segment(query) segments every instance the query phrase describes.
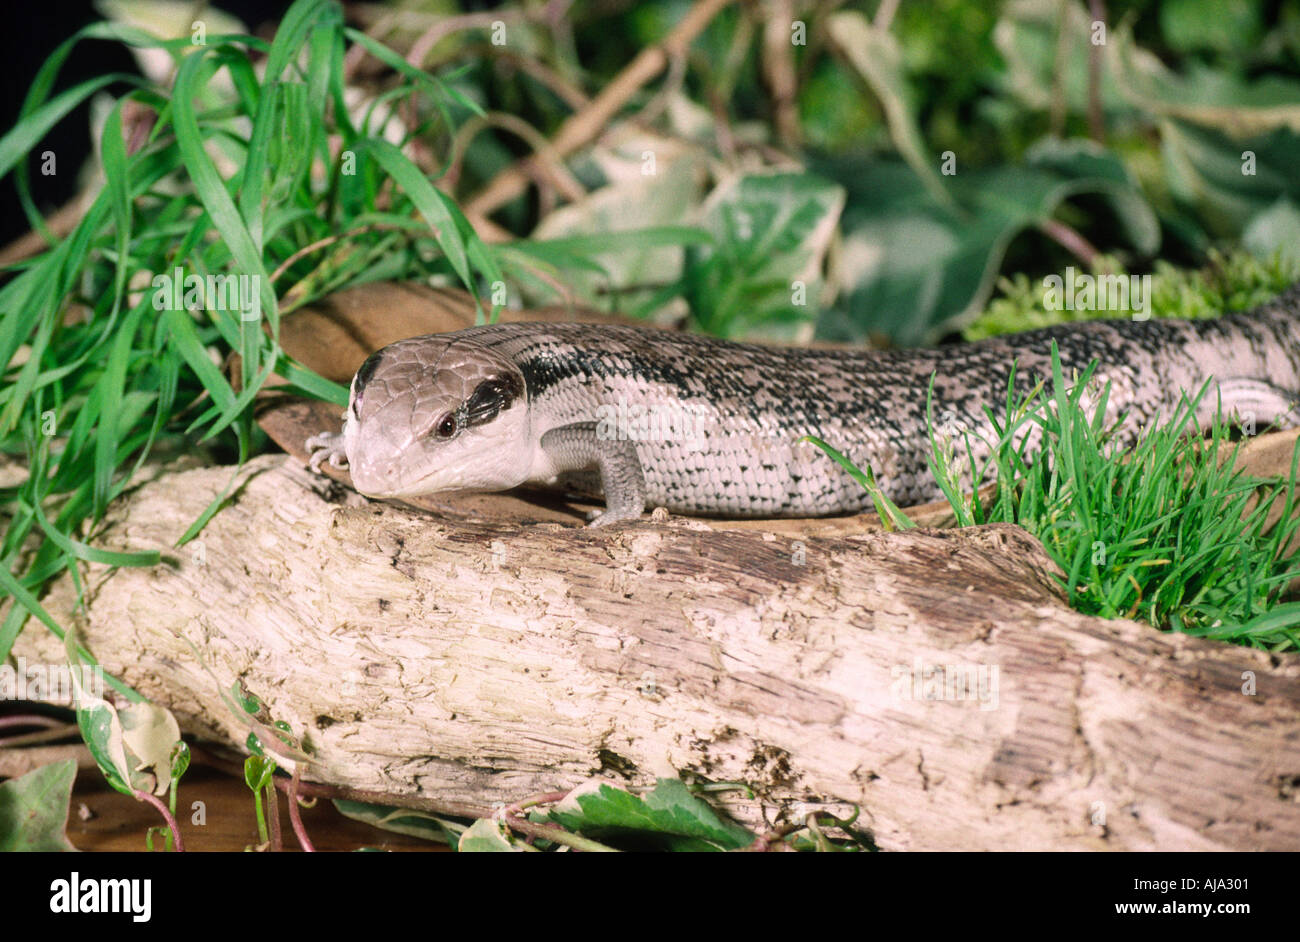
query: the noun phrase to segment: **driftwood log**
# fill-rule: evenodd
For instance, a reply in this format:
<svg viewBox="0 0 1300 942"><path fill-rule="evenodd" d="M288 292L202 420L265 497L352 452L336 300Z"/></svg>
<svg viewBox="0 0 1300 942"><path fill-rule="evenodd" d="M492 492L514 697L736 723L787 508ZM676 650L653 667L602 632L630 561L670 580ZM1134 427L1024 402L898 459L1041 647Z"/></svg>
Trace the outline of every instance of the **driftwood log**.
<svg viewBox="0 0 1300 942"><path fill-rule="evenodd" d="M66 580L43 599L56 618L73 625L105 666L175 714L186 731L242 748L250 730L222 693L240 685L303 740L305 778L354 790L357 797L460 815L483 816L500 804L602 778L647 785L659 774L751 785L757 799L716 793L734 816L756 827L822 807L843 815L855 804L879 846L889 849L1300 849L1300 661L1080 615L1066 608L1040 545L1014 526L883 534L873 517L786 521L653 520L612 531L584 531L573 507L514 494L419 502L423 510L369 502L302 469L304 439L338 424L338 408L271 395L262 402L258 421L295 458L262 457L238 474L231 500L194 543L173 551L174 541L236 475L229 467L164 472L117 503L94 542L109 548L163 550L169 562L149 571L83 568L87 608L78 613ZM284 349L323 375L344 383L369 352L397 338L471 324L474 302L460 291L381 283L342 292L284 320ZM1254 474L1287 474L1295 432L1253 439L1242 462ZM30 661L61 662L62 646L33 624L14 649ZM596 312L566 306L505 313L511 319L608 320ZM946 507L907 510L917 522L947 526Z"/></svg>
<svg viewBox="0 0 1300 942"><path fill-rule="evenodd" d="M884 849L1300 849L1300 661L1077 614L1065 606L1041 547L1018 527L798 536L775 524L733 529L675 517L604 531L587 531L525 504L506 522L472 511L458 519L362 498L311 475L293 458L268 455L244 468L230 500L193 545L171 549L183 530L233 478L229 467L166 473L114 505L98 546L163 550L170 562L149 570L86 569L87 610L75 617L66 583L46 595L46 606L72 624L105 666L175 714L186 731L240 745L249 733L219 693L240 682L303 739L305 778L385 796L388 801L467 815L599 777L643 785L662 774L752 786L756 800L723 791L717 798L739 819L756 826L823 806L842 814L858 804L863 825ZM54 639L33 625L20 640L16 653L58 660Z"/></svg>

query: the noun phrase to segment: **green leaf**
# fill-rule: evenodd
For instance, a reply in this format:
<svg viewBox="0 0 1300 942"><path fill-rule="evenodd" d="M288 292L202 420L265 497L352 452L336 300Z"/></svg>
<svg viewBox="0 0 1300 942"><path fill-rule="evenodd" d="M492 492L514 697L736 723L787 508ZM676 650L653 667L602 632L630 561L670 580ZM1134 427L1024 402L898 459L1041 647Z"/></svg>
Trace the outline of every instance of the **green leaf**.
<svg viewBox="0 0 1300 942"><path fill-rule="evenodd" d="M1158 58L1134 45L1131 27L1123 26L1114 31L1108 62L1124 97L1135 107L1151 115L1172 118L1221 131L1235 138L1263 135L1281 127L1300 134L1300 81L1269 74L1256 81L1245 81L1232 71L1216 69L1192 62L1182 74L1173 72Z"/></svg>
<svg viewBox="0 0 1300 942"><path fill-rule="evenodd" d="M77 722L83 739L105 778L113 789L128 795L133 795L135 790L131 784L131 771L122 741L121 726L114 707L105 700L88 700L86 705L77 707Z"/></svg>
<svg viewBox="0 0 1300 942"><path fill-rule="evenodd" d="M371 151L384 170L408 196L434 233L450 264L470 292L474 293L476 288L468 267L468 246L452 213L460 213L429 181L422 171L395 147L383 139L373 139L367 143Z"/></svg>
<svg viewBox="0 0 1300 942"><path fill-rule="evenodd" d="M253 755L246 757L244 767L245 781L247 786L253 791L257 791L265 787L271 780L277 767L274 760L267 756Z"/></svg>
<svg viewBox="0 0 1300 942"><path fill-rule="evenodd" d="M170 778L174 781L179 780L187 771L191 761L191 751L187 743L183 740L178 740L173 747L170 757Z"/></svg>
<svg viewBox="0 0 1300 942"><path fill-rule="evenodd" d="M794 332L788 325L816 321L824 261L846 200L844 188L814 174L778 172L735 175L719 184L704 203L702 224L713 240L688 256L686 297L697 323L706 331L721 335L752 335L759 332L789 340Z"/></svg>
<svg viewBox="0 0 1300 942"><path fill-rule="evenodd" d="M230 695L245 712L251 715L258 715L263 710L263 702L256 694L246 690L241 682L237 680L230 685Z"/></svg>
<svg viewBox="0 0 1300 942"><path fill-rule="evenodd" d="M1260 40L1263 30L1262 8L1259 0L1235 0L1227 4L1219 0L1164 0L1158 7L1161 30L1168 45L1181 52L1208 50L1239 56L1247 55Z"/></svg>
<svg viewBox="0 0 1300 942"><path fill-rule="evenodd" d="M877 28L860 11L846 11L832 14L827 21L827 30L832 40L877 97L885 113L891 136L899 153L921 180L932 198L942 203L950 203L951 199L937 170L934 159L928 155L916 120L917 109L904 74L901 50L896 39L888 32Z"/></svg>
<svg viewBox="0 0 1300 942"><path fill-rule="evenodd" d="M1183 204L1194 208L1212 235L1234 237L1258 215L1284 197L1300 203L1300 182L1293 170L1300 158L1300 130L1281 128L1252 137L1233 138L1220 129L1200 127L1191 122L1169 119L1161 122L1161 153L1167 172L1167 183L1170 194Z"/></svg>
<svg viewBox="0 0 1300 942"><path fill-rule="evenodd" d="M963 210L957 213L930 200L923 186L905 166L881 161L826 162L820 169L846 186L850 195L844 215L844 293L839 310L824 312L817 331L821 338L857 341L883 336L904 347L933 341L947 331L974 319L987 301L1012 238L1052 217L1064 201L1085 193L1099 193L1124 215L1128 237L1141 250L1149 250L1160 231L1152 210L1116 156L1089 144L1048 145L1030 151L1025 165L961 171L953 178L952 190Z"/></svg>
<svg viewBox="0 0 1300 942"><path fill-rule="evenodd" d="M122 110L130 96L118 100L106 120L101 139L102 160L106 179L112 198L112 207L116 232L116 254L114 288L114 302L111 317L115 316L120 308L127 275L132 216L129 189L129 174L121 118Z"/></svg>
<svg viewBox="0 0 1300 942"><path fill-rule="evenodd" d="M1285 260L1300 263L1300 208L1284 196L1267 209L1255 215L1245 228L1242 237L1243 246L1260 259L1271 259L1277 253Z"/></svg>
<svg viewBox="0 0 1300 942"><path fill-rule="evenodd" d="M120 73L112 73L89 79L62 93L27 116L16 126L0 138L0 178L4 177L34 146L42 140L50 129L86 98L115 81L126 81L137 85L141 80L136 76Z"/></svg>
<svg viewBox="0 0 1300 942"><path fill-rule="evenodd" d="M522 852L523 848L502 833L500 825L490 819L479 819L463 832L456 847L459 852Z"/></svg>
<svg viewBox="0 0 1300 942"><path fill-rule="evenodd" d="M119 710L105 700L91 696L79 689L77 713L78 725L84 741L111 786L126 795L145 790L159 795L166 794L172 776L174 747L179 738L179 729L170 711L146 702L128 704Z"/></svg>
<svg viewBox="0 0 1300 942"><path fill-rule="evenodd" d="M364 803L345 799L333 799L333 803L340 813L347 817L381 829L427 840L454 845L459 844L459 837L466 829L464 825L420 811L404 808Z"/></svg>
<svg viewBox="0 0 1300 942"><path fill-rule="evenodd" d="M176 137L186 168L203 205L238 265L241 273L257 277L262 310L272 324L276 323L276 299L263 263L260 245L236 207L225 182L218 173L205 148L205 137L201 132L192 99L199 87L207 47L202 47L184 58L177 72L174 95L172 100Z"/></svg>
<svg viewBox="0 0 1300 942"><path fill-rule="evenodd" d="M437 97L452 95L461 105L480 117L486 115L481 106L456 92L428 73L411 65L405 58L366 34L355 29L347 28L344 32L348 38L358 43L378 59L412 80L427 84Z"/></svg>
<svg viewBox="0 0 1300 942"><path fill-rule="evenodd" d="M0 783L0 853L25 851L38 852L76 851L66 835L72 789L77 769L75 760L70 758L35 769L16 779Z"/></svg>
<svg viewBox="0 0 1300 942"><path fill-rule="evenodd" d="M1160 222L1154 210L1142 192L1139 182L1116 154L1091 141L1082 138L1062 139L1046 137L1036 143L1026 152L1025 161L1029 167L1051 172L1064 181L1061 189L1051 197L1058 201L1082 193L1098 194L1111 204L1116 219L1131 245L1142 255L1152 255L1159 249L1161 242Z"/></svg>
<svg viewBox="0 0 1300 942"><path fill-rule="evenodd" d="M618 833L648 838L668 850L731 850L747 846L755 840L755 835L739 825L721 819L708 803L693 794L678 778L659 778L654 789L641 798L605 781L593 781L572 791L563 801L550 811L549 818L567 829L590 835Z"/></svg>
<svg viewBox="0 0 1300 942"><path fill-rule="evenodd" d="M1272 634L1282 629L1300 627L1300 602L1288 602L1280 604L1240 625L1232 625L1219 628L1194 632L1212 638L1230 638Z"/></svg>
<svg viewBox="0 0 1300 942"><path fill-rule="evenodd" d="M86 681L103 670L83 653L74 630L65 634L64 645L68 658L78 725L82 737L109 784L116 790L132 795L138 791L149 791L162 796L168 790L174 761L172 752L180 737L179 726L170 711L139 698L118 708L100 696Z"/></svg>

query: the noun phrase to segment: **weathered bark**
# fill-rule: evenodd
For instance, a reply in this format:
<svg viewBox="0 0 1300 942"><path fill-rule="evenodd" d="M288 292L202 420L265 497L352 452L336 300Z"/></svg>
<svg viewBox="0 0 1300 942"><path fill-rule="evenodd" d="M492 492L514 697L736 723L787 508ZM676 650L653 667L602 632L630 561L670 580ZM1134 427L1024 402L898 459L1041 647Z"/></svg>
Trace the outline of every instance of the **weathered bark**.
<svg viewBox="0 0 1300 942"><path fill-rule="evenodd" d="M748 783L758 801L720 794L735 815L752 823L813 805L862 806L861 822L885 849L1137 848L1300 848L1300 662L1080 614L1065 607L1041 547L1017 527L794 537L758 529L723 529L679 518L596 532L552 522L451 520L326 488L292 459L264 457L248 465L229 505L169 564L145 571L86 570L87 614L78 620L85 641L107 668L174 712L185 729L240 745L249 732L218 694L238 681L305 740L308 779L388 794L392 800L465 812L580 783L594 774L644 784L660 773ZM210 468L165 475L114 507L99 546L165 550L229 480L231 469ZM933 667L997 670L995 700L924 699L910 679ZM56 658L49 636L34 626L19 640L20 654ZM73 620L66 584L45 599L57 616Z"/></svg>

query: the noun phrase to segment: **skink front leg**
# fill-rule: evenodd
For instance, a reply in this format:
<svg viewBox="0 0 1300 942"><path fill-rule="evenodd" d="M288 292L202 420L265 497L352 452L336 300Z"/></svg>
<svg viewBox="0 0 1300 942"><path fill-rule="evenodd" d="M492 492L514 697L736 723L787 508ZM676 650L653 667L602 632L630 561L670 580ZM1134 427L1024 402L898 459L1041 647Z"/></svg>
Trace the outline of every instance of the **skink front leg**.
<svg viewBox="0 0 1300 942"><path fill-rule="evenodd" d="M552 429L542 436L540 445L559 472L589 470L594 464L599 470L607 509L593 516L587 525L595 527L639 519L645 507L646 491L643 470L633 442L600 437L596 422L583 422Z"/></svg>
<svg viewBox="0 0 1300 942"><path fill-rule="evenodd" d="M306 439L305 448L312 454L309 463L312 471L319 473L321 464L327 459L334 468L344 468L347 464L347 459L344 447L344 435L335 433L323 433Z"/></svg>

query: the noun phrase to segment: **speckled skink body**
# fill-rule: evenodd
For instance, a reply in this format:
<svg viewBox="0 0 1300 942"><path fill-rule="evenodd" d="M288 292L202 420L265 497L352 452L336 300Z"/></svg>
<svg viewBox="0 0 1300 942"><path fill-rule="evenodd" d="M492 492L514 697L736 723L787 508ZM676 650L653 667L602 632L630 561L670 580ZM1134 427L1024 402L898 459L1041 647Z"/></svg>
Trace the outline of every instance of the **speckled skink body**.
<svg viewBox="0 0 1300 942"><path fill-rule="evenodd" d="M1051 344L1056 342L1067 378L1097 359L1096 379L1111 383L1107 417L1128 413L1127 428L1138 429L1175 409L1183 392L1193 393L1211 379L1207 417L1221 396L1224 411L1248 414L1259 427L1287 417L1300 384L1300 285L1255 311L1209 320L1124 320L1076 323L960 345L901 351L849 351L759 346L646 328L581 324L501 324L400 341L378 352L357 372L343 436L319 438L316 460L346 458L359 491L389 498L458 489L493 490L530 482L602 490L610 507L598 524L630 519L657 505L681 513L744 517L829 515L870 508L865 490L804 436L818 436L861 466L870 466L885 493L904 506L942 496L930 472L925 398L933 375L933 414L938 427L992 438L985 408L1000 412L1006 401L1009 369L1015 361L1020 394L1051 373Z"/></svg>

